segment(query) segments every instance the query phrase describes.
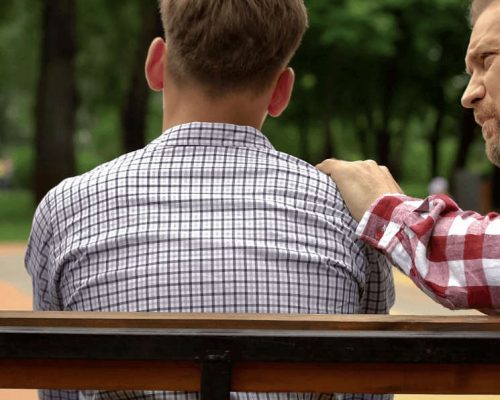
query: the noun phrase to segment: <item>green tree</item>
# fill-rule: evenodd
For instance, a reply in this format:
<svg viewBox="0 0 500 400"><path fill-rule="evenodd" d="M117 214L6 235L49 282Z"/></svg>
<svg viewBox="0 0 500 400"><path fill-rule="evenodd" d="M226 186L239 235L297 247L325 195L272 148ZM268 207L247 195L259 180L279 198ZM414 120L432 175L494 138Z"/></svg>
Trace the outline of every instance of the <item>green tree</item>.
<svg viewBox="0 0 500 400"><path fill-rule="evenodd" d="M75 64L76 49L75 20L75 5L74 0L43 0L43 32L41 66L37 95L35 147L36 151L35 180L35 196L38 203L50 189L65 178L75 174L75 162L73 140L75 130L76 102L76 87Z"/></svg>
<svg viewBox="0 0 500 400"><path fill-rule="evenodd" d="M467 81L463 73L463 60L469 33L465 18L465 0L306 0L310 15L311 26L293 63L297 76L297 85L290 108L281 119L269 121L264 130L278 149L291 153L314 163L332 155L347 159L373 158L389 166L402 180L424 182L433 175L452 175L454 169L472 164L469 149L478 144L472 116L461 109L459 99ZM59 104L76 107L76 123L64 133L58 128L44 134L35 128L33 111L37 79L47 85L48 81L40 76L38 66L43 43L41 6L50 2L54 8L64 7L65 1L16 0L11 2L0 2L0 55L5 62L0 65L0 153L8 150L14 155L17 170L31 171L29 161L34 150L27 145L37 134L42 145L57 153L45 158L45 168L35 168L37 177L41 170L60 173L54 183L73 172L63 172L61 158L70 154L49 135L72 133L76 146L77 172L81 172L130 150L138 148L147 140L161 133L161 98L149 95L143 75L143 65L148 43L159 26L155 0L75 0L75 78L77 96L71 91L60 97L55 91L46 98L47 107ZM72 72L58 74L68 83L72 80Z"/></svg>
<svg viewBox="0 0 500 400"><path fill-rule="evenodd" d="M445 168L438 163L442 139L451 135L457 135L461 113L459 98L466 82L463 76L463 58L469 33L465 18L465 8L463 2L451 0L381 0L376 2L368 0L315 0L307 2L311 19L311 28L295 61L299 82L290 119L298 121L310 132L312 126L323 132L323 144L320 154L304 155L313 163L329 153L351 158L373 158L389 166L399 178L405 174L405 157L401 154L412 154L411 146L415 140L427 142L431 155L426 175L436 174ZM302 147L310 148L310 144Z"/></svg>
<svg viewBox="0 0 500 400"><path fill-rule="evenodd" d="M139 38L133 57L133 68L130 75L129 85L121 111L121 124L123 148L125 152L130 152L144 147L146 140L146 132L145 132L150 90L147 85L144 74L144 65L150 43L154 37L162 36L163 32L162 23L158 11L158 7L157 0L143 0L140 7L141 27Z"/></svg>

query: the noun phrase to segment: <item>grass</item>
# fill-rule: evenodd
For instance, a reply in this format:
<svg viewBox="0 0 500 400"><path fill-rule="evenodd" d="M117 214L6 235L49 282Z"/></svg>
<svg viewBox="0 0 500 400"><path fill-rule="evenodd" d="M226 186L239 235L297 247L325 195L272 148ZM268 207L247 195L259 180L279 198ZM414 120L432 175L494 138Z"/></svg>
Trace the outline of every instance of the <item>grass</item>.
<svg viewBox="0 0 500 400"><path fill-rule="evenodd" d="M35 207L31 193L28 191L18 191L2 190L0 193L0 242L10 242L27 241L30 232L32 220L35 209Z"/></svg>

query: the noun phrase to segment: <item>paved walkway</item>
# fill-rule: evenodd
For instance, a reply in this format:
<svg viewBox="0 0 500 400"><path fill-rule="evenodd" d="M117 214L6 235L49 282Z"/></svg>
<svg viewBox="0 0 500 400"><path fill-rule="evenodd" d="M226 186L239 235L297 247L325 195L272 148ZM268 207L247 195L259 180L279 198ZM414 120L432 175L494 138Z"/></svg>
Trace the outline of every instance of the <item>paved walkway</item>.
<svg viewBox="0 0 500 400"><path fill-rule="evenodd" d="M25 244L13 243L15 244L4 244L0 245L0 310L32 310L31 291L31 284L28 274L24 271L23 262L23 255L25 251ZM30 390L10 390L0 389L0 400L34 400L38 399L36 391Z"/></svg>
<svg viewBox="0 0 500 400"><path fill-rule="evenodd" d="M31 310L31 284L30 279L23 266L23 255L25 251L25 244L2 244L0 247L0 309L5 310Z"/></svg>
<svg viewBox="0 0 500 400"><path fill-rule="evenodd" d="M25 244L11 243L13 244L0 244L0 310L31 310L31 286L30 279L23 266L23 257L25 250ZM475 311L452 312L436 304L417 289L408 278L396 271L395 276L397 301L391 312L392 314L407 315L418 314L435 315L480 314ZM398 395L395 400L488 400L500 400L500 396L428 396ZM36 391L0 390L0 400L37 400Z"/></svg>

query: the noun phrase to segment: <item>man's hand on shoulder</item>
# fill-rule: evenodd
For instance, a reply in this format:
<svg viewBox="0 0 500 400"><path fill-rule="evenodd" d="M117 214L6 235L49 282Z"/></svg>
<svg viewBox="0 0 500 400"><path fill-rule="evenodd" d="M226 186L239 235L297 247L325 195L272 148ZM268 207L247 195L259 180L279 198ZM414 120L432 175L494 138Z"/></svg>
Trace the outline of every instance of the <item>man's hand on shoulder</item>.
<svg viewBox="0 0 500 400"><path fill-rule="evenodd" d="M353 217L359 222L364 214L378 198L386 194L404 193L403 192L386 167L380 166L374 161L370 160L364 161L349 162L333 159L328 159L317 165L318 169L327 174L335 181L343 198Z"/></svg>

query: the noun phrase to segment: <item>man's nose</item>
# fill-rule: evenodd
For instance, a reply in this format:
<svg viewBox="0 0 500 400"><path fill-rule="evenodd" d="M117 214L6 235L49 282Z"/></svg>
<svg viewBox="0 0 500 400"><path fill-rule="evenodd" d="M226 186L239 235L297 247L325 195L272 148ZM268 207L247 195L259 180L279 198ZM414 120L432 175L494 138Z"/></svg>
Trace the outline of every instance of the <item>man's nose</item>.
<svg viewBox="0 0 500 400"><path fill-rule="evenodd" d="M485 95L485 88L482 82L472 77L469 82L468 86L465 90L461 100L462 106L465 108L474 108L475 103L483 99Z"/></svg>

